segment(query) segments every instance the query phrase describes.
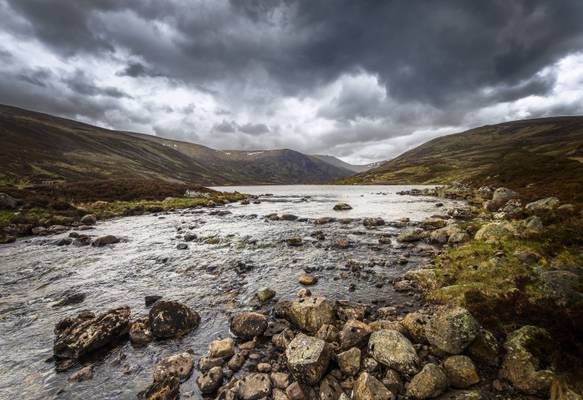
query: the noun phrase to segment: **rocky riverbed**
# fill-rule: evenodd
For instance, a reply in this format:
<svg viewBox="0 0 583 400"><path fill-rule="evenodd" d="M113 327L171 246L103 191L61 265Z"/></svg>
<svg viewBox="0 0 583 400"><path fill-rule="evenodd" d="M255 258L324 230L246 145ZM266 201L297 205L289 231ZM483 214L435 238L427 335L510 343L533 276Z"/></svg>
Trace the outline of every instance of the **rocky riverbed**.
<svg viewBox="0 0 583 400"><path fill-rule="evenodd" d="M311 290L335 303L367 308L394 307L395 316L420 308L419 294L396 290L392 283L408 271L428 263L436 250L432 244L400 242L396 240L402 230L446 209L459 206L461 202L445 201L426 197L396 196L394 192L407 188L375 187L345 188L307 187L292 192L291 188L252 200L213 208L196 208L116 219L53 235L22 239L0 248L1 268L0 323L4 356L0 363L0 394L30 399L63 398L133 398L151 383L154 366L165 357L186 351L196 360L205 355L211 340L229 337L229 319L239 311L256 309L269 314L278 300L294 299L301 286L299 278L313 280ZM125 326L117 331L115 340L104 339L105 348L80 353L80 362L62 363L52 358L56 324L86 311L87 321L117 307L129 306L129 322L147 317L152 305L144 299L155 300L156 296L184 304L201 316L197 327L179 338L152 341L146 346L135 346L128 341ZM196 379L200 371L195 368L193 376L179 386L182 397L201 397ZM256 293L262 288L273 290L276 297L265 302L259 300ZM348 202L353 210L333 211L334 204Z"/></svg>

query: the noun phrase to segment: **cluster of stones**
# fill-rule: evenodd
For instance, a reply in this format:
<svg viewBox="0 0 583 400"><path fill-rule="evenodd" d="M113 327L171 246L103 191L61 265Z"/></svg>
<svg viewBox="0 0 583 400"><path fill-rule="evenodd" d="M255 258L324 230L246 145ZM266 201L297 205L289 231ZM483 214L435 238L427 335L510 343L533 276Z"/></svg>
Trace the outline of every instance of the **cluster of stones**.
<svg viewBox="0 0 583 400"><path fill-rule="evenodd" d="M303 288L295 301L279 301L273 308L273 318L257 312L243 312L235 315L229 324L232 336L210 342L207 355L200 359L198 365L201 373L196 382L202 394L216 398L251 400L270 398L281 400L338 399L354 399L359 400L408 398L412 399L447 398L485 398L492 383L484 389L484 376L491 380L491 370L500 367L502 381L494 383L497 388L511 383L517 389L530 394L539 394L548 388L551 372L537 369L536 358L527 350L529 337L545 334L540 332L518 332L505 343L506 356L494 335L483 329L466 309L458 307L437 309L432 312L412 312L399 319L391 318L381 309L370 313L359 307L343 307L341 312L338 305Z"/></svg>

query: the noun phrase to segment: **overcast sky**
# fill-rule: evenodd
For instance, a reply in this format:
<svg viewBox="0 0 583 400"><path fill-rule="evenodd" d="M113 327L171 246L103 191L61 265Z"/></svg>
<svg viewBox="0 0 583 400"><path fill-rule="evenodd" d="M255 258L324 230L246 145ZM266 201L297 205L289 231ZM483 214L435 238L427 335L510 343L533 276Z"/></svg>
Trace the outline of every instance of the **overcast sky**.
<svg viewBox="0 0 583 400"><path fill-rule="evenodd" d="M195 142L220 149L292 148L304 152L336 155L349 162L360 163L389 159L431 138L470 127L530 117L583 114L583 0L383 1L333 0L208 0L0 0L0 102L86 121L104 127L135 131Z"/></svg>

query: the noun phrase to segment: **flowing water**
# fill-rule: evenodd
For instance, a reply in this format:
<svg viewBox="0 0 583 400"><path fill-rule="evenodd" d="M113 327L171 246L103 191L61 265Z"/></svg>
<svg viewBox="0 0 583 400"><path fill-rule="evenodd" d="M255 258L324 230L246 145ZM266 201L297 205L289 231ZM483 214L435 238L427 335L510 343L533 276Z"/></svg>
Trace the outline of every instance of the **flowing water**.
<svg viewBox="0 0 583 400"><path fill-rule="evenodd" d="M91 247L57 246L53 243L69 233L47 237L26 238L0 248L0 398L47 399L104 399L133 398L150 383L153 365L164 356L191 349L196 359L205 354L209 341L228 336L228 319L234 312L253 307L255 290L264 286L274 289L280 299L293 298L300 287L296 278L305 271L320 275L320 280L311 290L335 300L415 307L415 299L404 294L395 292L390 281L427 260L426 245L404 246L378 244L380 234L397 234L399 229L389 225L366 230L361 219L365 217L383 217L387 222L407 218L417 222L440 211L432 198L395 195L397 191L409 189L413 186L250 186L217 188L223 190L260 195L261 204L233 204L214 209L193 209L150 215L127 217L101 222L92 230L84 232L94 236L112 234L124 239L120 243L100 248ZM152 343L144 348L135 348L127 341L90 361L94 366L93 380L71 384L66 380L74 370L56 374L51 359L55 324L63 318L87 309L98 313L117 306L130 305L134 317L148 315L143 298L147 295L158 295L183 302L199 312L202 318L201 327L180 339ZM69 293L85 293L87 298L80 304L59 307L55 304ZM181 386L182 398L200 398L193 376ZM351 222L314 225L313 218L324 217L351 218ZM271 213L298 215L297 221L271 221L262 217ZM196 234L198 239L189 243L186 251L175 248L186 232ZM293 236L303 237L304 246L289 247L285 240ZM341 212L332 211L336 202L348 202L354 209ZM346 238L352 246L347 249L334 249L333 242ZM309 235L320 229L327 238L320 242ZM363 267L358 274L350 274L350 266L356 263ZM217 215L216 210L229 210L231 214ZM445 201L445 208L459 204L452 201Z"/></svg>

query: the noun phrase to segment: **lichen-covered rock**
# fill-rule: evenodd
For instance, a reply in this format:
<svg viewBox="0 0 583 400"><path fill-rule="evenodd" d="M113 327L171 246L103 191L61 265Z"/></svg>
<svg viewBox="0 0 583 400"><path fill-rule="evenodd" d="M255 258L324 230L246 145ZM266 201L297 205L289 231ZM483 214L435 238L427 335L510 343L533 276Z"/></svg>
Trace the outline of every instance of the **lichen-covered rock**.
<svg viewBox="0 0 583 400"><path fill-rule="evenodd" d="M480 378L473 362L469 357L462 355L456 355L448 357L442 364L449 382L454 387L464 389L476 384L480 381Z"/></svg>
<svg viewBox="0 0 583 400"><path fill-rule="evenodd" d="M372 329L366 323L356 320L348 320L345 324L340 334L340 342L342 349L348 349L355 346L360 346L365 343L372 332Z"/></svg>
<svg viewBox="0 0 583 400"><path fill-rule="evenodd" d="M367 372L362 372L359 376L354 385L353 392L353 400L392 400L395 398L394 394L390 391L375 377Z"/></svg>
<svg viewBox="0 0 583 400"><path fill-rule="evenodd" d="M425 334L428 342L443 351L452 354L459 354L465 350L472 342L476 338L480 331L480 327L478 323L470 313L465 309L461 307L453 308L442 308L429 318L429 320L425 326Z"/></svg>
<svg viewBox="0 0 583 400"><path fill-rule="evenodd" d="M471 357L480 363L495 367L499 365L500 361L501 347L496 338L492 333L482 328L474 341L467 347L466 351Z"/></svg>
<svg viewBox="0 0 583 400"><path fill-rule="evenodd" d="M416 228L409 228L411 229L406 229L399 233L397 237L397 241L401 242L406 243L414 242L423 239L424 235L424 231L422 229Z"/></svg>
<svg viewBox="0 0 583 400"><path fill-rule="evenodd" d="M425 326L428 321L428 316L419 312L413 312L406 315L401 322L407 332L407 336L410 337L413 342L418 343L426 343L427 341L425 334Z"/></svg>
<svg viewBox="0 0 583 400"><path fill-rule="evenodd" d="M289 317L291 322L301 329L308 332L317 332L324 324L332 324L335 319L335 315L334 308L328 300L318 296L313 296L309 297L301 298L291 302L289 309Z"/></svg>
<svg viewBox="0 0 583 400"><path fill-rule="evenodd" d="M504 345L507 352L502 364L501 372L501 376L511 382L516 389L528 394L547 394L555 375L551 370L545 369L545 357L550 357L554 350L554 344L550 335L545 329L534 326L524 326L509 335ZM536 350L536 354L532 353Z"/></svg>
<svg viewBox="0 0 583 400"><path fill-rule="evenodd" d="M273 289L265 287L261 287L263 288L258 289L256 293L256 295L259 300L259 301L264 302L269 300L275 297L276 293Z"/></svg>
<svg viewBox="0 0 583 400"><path fill-rule="evenodd" d="M420 400L434 398L440 395L447 389L447 383L448 385L447 377L442 368L432 363L430 363L425 365L421 371L416 375L413 378L409 384L407 391L407 396Z"/></svg>
<svg viewBox="0 0 583 400"><path fill-rule="evenodd" d="M360 370L361 360L361 350L355 347L343 352L336 355L336 359L339 367L342 372L346 375L350 376L354 376Z"/></svg>
<svg viewBox="0 0 583 400"><path fill-rule="evenodd" d="M176 354L165 358L155 366L153 375L154 381L161 380L167 376L174 376L178 378L181 383L187 380L191 373L193 368L193 359L191 354L187 352Z"/></svg>
<svg viewBox="0 0 583 400"><path fill-rule="evenodd" d="M403 335L397 331L384 329L372 333L370 337L368 346L369 352L375 360L404 374L414 374L418 369L419 359L415 349L409 340Z"/></svg>
<svg viewBox="0 0 583 400"><path fill-rule="evenodd" d="M181 303L174 301L159 300L154 304L149 313L150 328L154 337L162 339L169 338L179 337L187 334L194 329L200 324L200 315L194 311L189 307Z"/></svg>
<svg viewBox="0 0 583 400"><path fill-rule="evenodd" d="M320 381L327 369L332 353L331 349L325 341L300 333L292 341L287 348L285 353L289 370L296 379L310 385L315 385Z"/></svg>
<svg viewBox="0 0 583 400"><path fill-rule="evenodd" d="M386 372L385 376L382 380L382 382L394 395L398 395L402 391L403 387L403 383L401 378L398 372L394 370L389 368Z"/></svg>
<svg viewBox="0 0 583 400"><path fill-rule="evenodd" d="M491 199L488 203L487 209L490 211L496 211L507 203L509 200L516 199L519 197L518 193L506 188L501 187L496 189L493 194Z"/></svg>
<svg viewBox="0 0 583 400"><path fill-rule="evenodd" d="M323 340L327 342L336 342L339 338L339 332L337 328L333 325L329 324L325 324L320 327L316 334L316 337Z"/></svg>
<svg viewBox="0 0 583 400"><path fill-rule="evenodd" d="M129 333L130 339L132 344L137 347L144 346L152 341L153 337L150 328L150 324L148 318L141 318L132 322L130 326Z"/></svg>
<svg viewBox="0 0 583 400"><path fill-rule="evenodd" d="M209 356L213 358L232 357L235 353L235 345L233 339L229 338L227 338L220 340L216 340L209 343Z"/></svg>
<svg viewBox="0 0 583 400"><path fill-rule="evenodd" d="M256 400L264 398L271 394L272 386L269 375L264 373L253 373L242 379L239 385L238 393L240 400Z"/></svg>
<svg viewBox="0 0 583 400"><path fill-rule="evenodd" d="M241 312L233 317L230 323L230 331L236 336L243 339L251 339L256 336L262 336L268 325L267 317L261 313L253 312Z"/></svg>
<svg viewBox="0 0 583 400"><path fill-rule="evenodd" d="M55 328L54 356L57 361L57 369L66 369L72 365L72 360L76 360L82 356L112 343L128 333L129 329L130 308L126 306L110 310L100 315L96 316L92 313L85 312L80 314L76 317L68 317L58 323Z"/></svg>
<svg viewBox="0 0 583 400"><path fill-rule="evenodd" d="M560 206L560 200L556 197L547 197L527 204L525 207L526 210L530 212L549 211L556 209Z"/></svg>
<svg viewBox="0 0 583 400"><path fill-rule="evenodd" d="M221 367L212 367L208 372L198 376L196 382L200 390L204 394L211 394L217 391L217 390L221 385L223 381L223 372Z"/></svg>
<svg viewBox="0 0 583 400"><path fill-rule="evenodd" d="M435 269L429 268L421 268L423 269L412 270L407 272L404 276L405 279L413 281L416 285L422 289L428 290L436 288L437 286L436 272Z"/></svg>
<svg viewBox="0 0 583 400"><path fill-rule="evenodd" d="M511 224L506 222L497 222L493 223L489 223L483 226L476 232L475 237L476 240L486 241L491 240L499 240L511 238L514 234L514 230Z"/></svg>

